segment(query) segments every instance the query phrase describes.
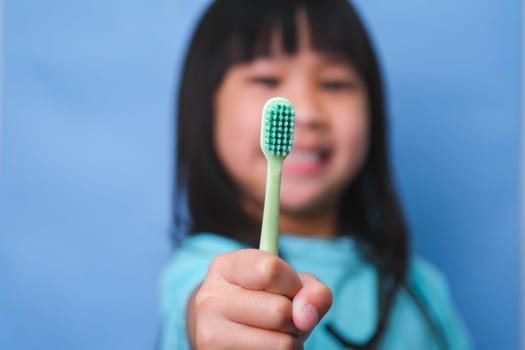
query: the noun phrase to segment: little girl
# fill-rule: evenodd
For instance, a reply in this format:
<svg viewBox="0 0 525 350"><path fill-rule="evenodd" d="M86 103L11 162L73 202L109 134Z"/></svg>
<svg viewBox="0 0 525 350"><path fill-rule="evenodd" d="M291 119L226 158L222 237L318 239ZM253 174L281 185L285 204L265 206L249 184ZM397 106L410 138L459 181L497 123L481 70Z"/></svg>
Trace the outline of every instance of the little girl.
<svg viewBox="0 0 525 350"><path fill-rule="evenodd" d="M470 339L452 301L445 279L430 263L409 255L407 231L390 175L386 137L386 123L382 86L376 58L366 32L352 7L344 0L219 0L212 3L197 28L186 58L178 102L176 229L185 237L178 243L163 280L162 310L164 318L162 349L411 349L471 349ZM282 176L279 257L257 250L264 199L266 162L259 145L261 111L265 102L273 96L286 97L293 103L296 113L294 146L284 163Z"/></svg>

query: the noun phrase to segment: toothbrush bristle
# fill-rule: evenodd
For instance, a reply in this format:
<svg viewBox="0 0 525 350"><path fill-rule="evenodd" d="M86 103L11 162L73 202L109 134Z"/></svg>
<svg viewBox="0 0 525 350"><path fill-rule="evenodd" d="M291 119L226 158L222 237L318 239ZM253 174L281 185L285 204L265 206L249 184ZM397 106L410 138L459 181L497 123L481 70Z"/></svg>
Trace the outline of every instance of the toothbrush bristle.
<svg viewBox="0 0 525 350"><path fill-rule="evenodd" d="M265 106L263 114L264 120L264 136L262 144L264 149L273 155L284 158L290 153L293 141L294 131L295 112L290 102L283 98L276 98L269 101Z"/></svg>

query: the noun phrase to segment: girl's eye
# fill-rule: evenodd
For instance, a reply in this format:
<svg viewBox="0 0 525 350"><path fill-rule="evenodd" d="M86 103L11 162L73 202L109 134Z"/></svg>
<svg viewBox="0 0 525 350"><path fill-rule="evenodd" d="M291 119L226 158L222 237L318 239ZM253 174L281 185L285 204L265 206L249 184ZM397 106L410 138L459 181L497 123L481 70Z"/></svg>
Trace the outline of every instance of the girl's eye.
<svg viewBox="0 0 525 350"><path fill-rule="evenodd" d="M280 81L277 77L269 76L259 76L252 78L252 81L257 84L261 85L265 87L272 88L276 87L279 85Z"/></svg>
<svg viewBox="0 0 525 350"><path fill-rule="evenodd" d="M322 81L320 85L324 90L329 91L349 91L353 90L357 88L357 84L355 82L343 80L325 80L327 81Z"/></svg>

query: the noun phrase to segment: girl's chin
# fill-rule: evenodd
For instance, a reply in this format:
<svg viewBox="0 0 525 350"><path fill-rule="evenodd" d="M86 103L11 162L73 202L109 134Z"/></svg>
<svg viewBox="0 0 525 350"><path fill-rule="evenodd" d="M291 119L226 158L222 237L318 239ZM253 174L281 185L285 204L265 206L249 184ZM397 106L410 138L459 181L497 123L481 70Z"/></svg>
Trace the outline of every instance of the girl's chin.
<svg viewBox="0 0 525 350"><path fill-rule="evenodd" d="M283 181L280 197L280 205L282 210L292 214L313 216L318 215L323 215L327 213L337 211L338 204L342 187L335 184L331 186L325 181L319 182Z"/></svg>
<svg viewBox="0 0 525 350"><path fill-rule="evenodd" d="M281 197L281 201L280 206L282 212L294 216L314 216L326 212L326 206L322 206L319 204L320 202L317 198L313 197L304 197L300 198L296 197L292 198Z"/></svg>

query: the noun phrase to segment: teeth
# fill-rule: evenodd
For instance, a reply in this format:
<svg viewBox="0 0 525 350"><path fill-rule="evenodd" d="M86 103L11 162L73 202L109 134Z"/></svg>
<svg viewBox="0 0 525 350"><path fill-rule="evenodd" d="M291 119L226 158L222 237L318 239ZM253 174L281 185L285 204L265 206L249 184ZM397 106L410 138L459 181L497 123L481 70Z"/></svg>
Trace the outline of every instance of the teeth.
<svg viewBox="0 0 525 350"><path fill-rule="evenodd" d="M299 162L319 162L321 159L321 154L318 152L300 151L294 150L288 155L288 159Z"/></svg>

